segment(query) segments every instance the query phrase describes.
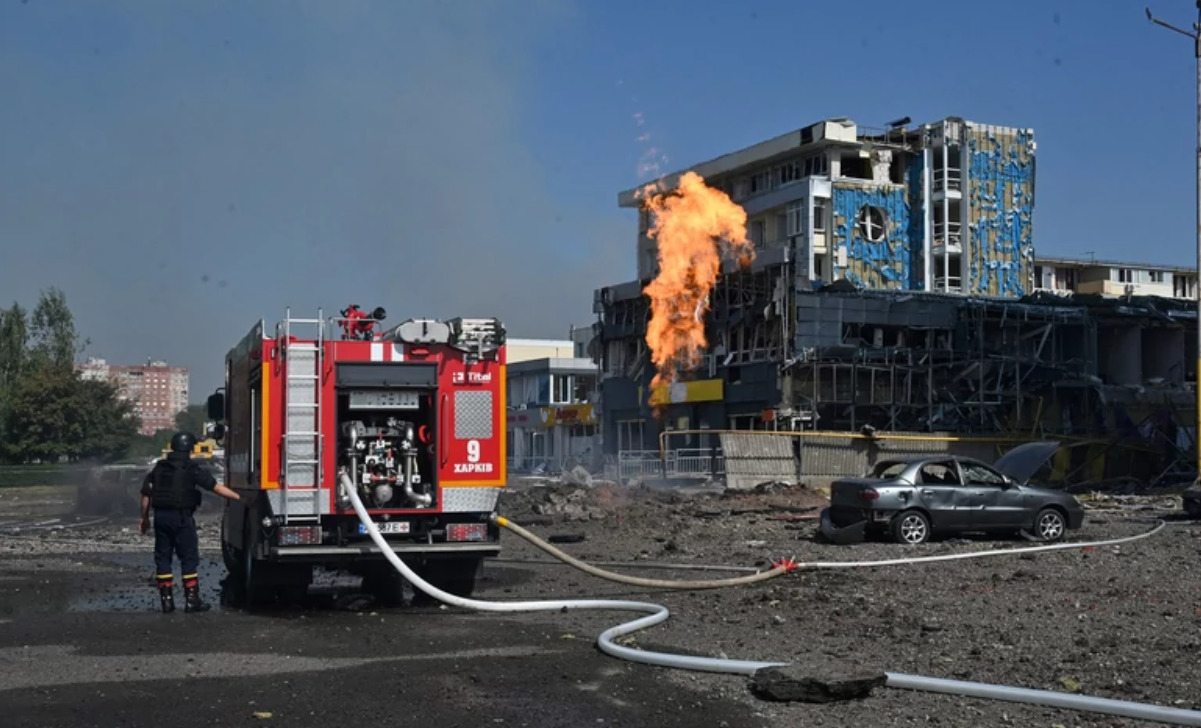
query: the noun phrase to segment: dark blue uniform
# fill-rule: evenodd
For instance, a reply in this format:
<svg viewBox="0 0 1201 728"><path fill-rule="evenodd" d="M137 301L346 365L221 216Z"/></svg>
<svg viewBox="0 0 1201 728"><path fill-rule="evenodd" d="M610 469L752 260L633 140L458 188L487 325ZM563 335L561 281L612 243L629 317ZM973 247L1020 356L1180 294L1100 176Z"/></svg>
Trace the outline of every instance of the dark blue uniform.
<svg viewBox="0 0 1201 728"><path fill-rule="evenodd" d="M202 500L198 488L213 491L217 484L213 476L197 463L191 460L189 452L170 452L165 459L160 459L144 480L141 493L149 498L154 512L155 554L156 578L165 611L171 611L174 607L172 594L173 582L173 556L179 556L188 611L208 608L200 602L198 590L198 571L199 561L198 536L193 513Z"/></svg>

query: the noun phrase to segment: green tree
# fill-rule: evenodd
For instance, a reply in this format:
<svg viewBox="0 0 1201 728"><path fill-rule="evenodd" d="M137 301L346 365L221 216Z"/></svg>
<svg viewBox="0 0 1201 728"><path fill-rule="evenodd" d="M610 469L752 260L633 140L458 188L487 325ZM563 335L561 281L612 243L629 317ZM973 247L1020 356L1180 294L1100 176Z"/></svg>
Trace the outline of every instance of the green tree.
<svg viewBox="0 0 1201 728"><path fill-rule="evenodd" d="M175 416L175 430L188 432L198 439L203 439L205 433L204 428L207 418L207 407L203 404L192 404Z"/></svg>
<svg viewBox="0 0 1201 728"><path fill-rule="evenodd" d="M5 442L9 458L21 462L57 462L73 455L73 446L81 437L79 410L73 378L44 369L38 369L20 380L14 392L8 413Z"/></svg>
<svg viewBox="0 0 1201 728"><path fill-rule="evenodd" d="M12 392L16 384L27 369L28 361L27 349L29 337L27 312L15 301L10 309L0 311L0 398Z"/></svg>
<svg viewBox="0 0 1201 728"><path fill-rule="evenodd" d="M170 439L175 431L170 429L161 429L150 435L138 433L131 439L131 443L127 458L141 460L161 457L163 450L169 446Z"/></svg>
<svg viewBox="0 0 1201 728"><path fill-rule="evenodd" d="M10 309L0 311L0 460L6 458L3 445L7 440L5 428L13 397L17 386L28 369L28 317L26 311L15 301Z"/></svg>
<svg viewBox="0 0 1201 728"><path fill-rule="evenodd" d="M84 380L75 375L75 386L83 420L82 427L83 436L79 453L79 458L109 462L120 459L127 455L140 426L139 418L134 413L132 404L118 396L118 388L109 382L92 380Z"/></svg>
<svg viewBox="0 0 1201 728"><path fill-rule="evenodd" d="M7 418L5 443L8 459L23 462L50 462L88 460L108 462L121 458L128 452L139 424L130 404L118 398L114 387L106 382L81 379L75 371L54 367L36 369L21 380L15 392Z"/></svg>
<svg viewBox="0 0 1201 728"><path fill-rule="evenodd" d="M60 370L72 370L77 357L84 349L88 343L77 334L73 315L62 292L55 287L42 292L30 316L29 329L30 356L35 367L50 367Z"/></svg>

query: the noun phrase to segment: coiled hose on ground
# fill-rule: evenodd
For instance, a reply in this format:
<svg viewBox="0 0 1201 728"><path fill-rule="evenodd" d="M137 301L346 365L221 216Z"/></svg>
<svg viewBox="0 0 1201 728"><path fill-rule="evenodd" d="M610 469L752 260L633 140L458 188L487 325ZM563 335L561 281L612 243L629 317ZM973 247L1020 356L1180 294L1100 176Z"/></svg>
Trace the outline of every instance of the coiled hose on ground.
<svg viewBox="0 0 1201 728"><path fill-rule="evenodd" d="M670 613L665 606L646 602L600 599L550 600L508 602L491 602L462 597L443 591L423 580L401 560L383 537L370 517L355 488L344 487L345 492L370 537L388 561L417 589L446 604L484 612L527 612L601 609L647 613L643 617L609 628L598 637L597 646L608 655L636 663L690 670L731 674L752 675L760 669L784 666L788 663L713 658L645 651L618 645L613 640L666 621ZM943 693L1064 708L1188 726L1201 726L1201 711L1197 711L1063 693L886 672L886 687ZM1159 531L1166 525L1162 521L1155 529L1135 536L1096 542L1067 544L872 562L848 562L778 563L772 570L745 577L707 582L736 582L747 579L762 581L799 568L838 568L908 564L1058 549L1119 544L1145 538ZM504 518L497 515L496 522L558 558L562 552ZM585 572L624 583L636 578L605 571L567 557L570 563L588 566ZM678 585L705 583L663 581L664 588L716 588Z"/></svg>

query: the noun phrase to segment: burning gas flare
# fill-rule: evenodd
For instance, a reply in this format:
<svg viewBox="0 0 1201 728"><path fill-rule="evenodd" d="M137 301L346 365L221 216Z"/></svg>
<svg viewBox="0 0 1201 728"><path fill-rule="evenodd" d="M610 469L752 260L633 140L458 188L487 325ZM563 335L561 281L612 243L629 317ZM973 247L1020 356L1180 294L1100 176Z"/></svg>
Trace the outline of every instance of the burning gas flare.
<svg viewBox="0 0 1201 728"><path fill-rule="evenodd" d="M654 221L647 234L657 241L659 274L643 291L651 300L651 319L647 327L646 338L657 372L652 382L652 390L675 382L681 369L692 370L699 366L706 343L704 317L709 308L709 295L719 274L724 253L737 257L743 266L748 265L754 256L753 246L747 236L745 211L722 192L706 185L701 176L689 171L682 176L678 189L660 195L658 185L652 184L641 189L639 195Z"/></svg>

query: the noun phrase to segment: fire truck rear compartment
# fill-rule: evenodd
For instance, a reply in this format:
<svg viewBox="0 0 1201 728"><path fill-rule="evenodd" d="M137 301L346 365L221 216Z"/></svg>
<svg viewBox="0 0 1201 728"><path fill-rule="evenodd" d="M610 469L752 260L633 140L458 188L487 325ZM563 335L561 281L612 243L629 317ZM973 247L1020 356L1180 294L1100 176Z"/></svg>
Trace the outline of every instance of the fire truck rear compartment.
<svg viewBox="0 0 1201 728"><path fill-rule="evenodd" d="M425 510L438 508L435 461L437 373L436 365L423 363L356 363L337 363L336 380L336 473L347 475L373 514L416 509Z"/></svg>

